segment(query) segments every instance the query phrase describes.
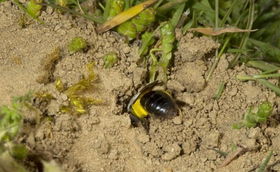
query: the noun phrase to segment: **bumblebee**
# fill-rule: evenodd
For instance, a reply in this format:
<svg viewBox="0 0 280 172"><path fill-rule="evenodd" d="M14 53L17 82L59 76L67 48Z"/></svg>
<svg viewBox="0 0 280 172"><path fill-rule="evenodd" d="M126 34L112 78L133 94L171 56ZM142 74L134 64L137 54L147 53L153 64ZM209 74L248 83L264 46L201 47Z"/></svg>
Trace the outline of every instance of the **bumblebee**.
<svg viewBox="0 0 280 172"><path fill-rule="evenodd" d="M178 114L178 107L174 100L173 99L170 94L163 90L153 90L153 88L157 85L162 84L161 82L157 81L154 82L150 83L145 86L141 89L140 89L138 93L131 98L127 107L127 111L130 112L130 116L132 123L133 126L137 126L137 122L141 121L144 127L144 128L148 129L148 122L147 117L152 116L160 118L167 118Z"/></svg>

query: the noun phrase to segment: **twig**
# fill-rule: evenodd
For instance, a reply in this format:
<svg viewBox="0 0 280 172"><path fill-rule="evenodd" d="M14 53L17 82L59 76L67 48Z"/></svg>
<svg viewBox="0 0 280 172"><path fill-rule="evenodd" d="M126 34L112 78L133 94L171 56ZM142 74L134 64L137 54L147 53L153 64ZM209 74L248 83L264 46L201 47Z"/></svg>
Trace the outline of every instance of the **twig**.
<svg viewBox="0 0 280 172"><path fill-rule="evenodd" d="M259 146L258 146L251 148L246 148L240 145L238 145L239 147L235 152L229 153L229 154L226 158L223 163L218 166L218 168L221 168L226 166L231 163L231 162L247 152L255 151L255 150L259 149Z"/></svg>

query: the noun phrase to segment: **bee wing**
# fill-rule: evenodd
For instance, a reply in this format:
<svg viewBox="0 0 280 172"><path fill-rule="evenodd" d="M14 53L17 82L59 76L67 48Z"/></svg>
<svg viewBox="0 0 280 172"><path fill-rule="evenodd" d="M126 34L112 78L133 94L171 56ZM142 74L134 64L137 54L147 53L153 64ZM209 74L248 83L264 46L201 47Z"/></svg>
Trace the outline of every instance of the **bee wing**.
<svg viewBox="0 0 280 172"><path fill-rule="evenodd" d="M138 14L142 11L150 6L156 2L158 1L156 0L148 0L146 1L128 9L129 10L124 11L121 13L117 15L110 20L106 22L99 27L97 28L97 32L100 33L107 31L120 24L130 19Z"/></svg>

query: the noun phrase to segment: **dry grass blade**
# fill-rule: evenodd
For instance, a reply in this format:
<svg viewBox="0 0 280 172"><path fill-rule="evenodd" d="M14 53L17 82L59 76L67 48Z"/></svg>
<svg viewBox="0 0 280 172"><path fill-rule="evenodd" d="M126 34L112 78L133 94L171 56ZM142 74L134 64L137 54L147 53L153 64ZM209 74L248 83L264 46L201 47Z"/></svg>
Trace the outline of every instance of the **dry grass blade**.
<svg viewBox="0 0 280 172"><path fill-rule="evenodd" d="M258 30L254 29L256 30L242 29L241 29L233 27L228 27L230 28L217 28L219 29L211 28L192 28L188 30L190 31L194 31L202 33L206 35L208 35L215 36L220 35L224 33L232 33L249 32L253 32Z"/></svg>
<svg viewBox="0 0 280 172"><path fill-rule="evenodd" d="M100 33L105 32L124 22L130 19L138 14L156 2L158 1L156 0L148 0L131 8L117 15L110 20L101 25L101 26L97 28L97 32Z"/></svg>

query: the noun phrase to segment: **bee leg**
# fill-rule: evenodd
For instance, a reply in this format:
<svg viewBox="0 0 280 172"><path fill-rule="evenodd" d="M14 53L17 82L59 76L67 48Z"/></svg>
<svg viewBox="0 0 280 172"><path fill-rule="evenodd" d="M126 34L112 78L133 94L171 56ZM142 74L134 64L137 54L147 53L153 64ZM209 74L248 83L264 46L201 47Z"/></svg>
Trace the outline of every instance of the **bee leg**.
<svg viewBox="0 0 280 172"><path fill-rule="evenodd" d="M129 116L131 121L131 125L134 127L138 127L139 119L133 115L131 113Z"/></svg>
<svg viewBox="0 0 280 172"><path fill-rule="evenodd" d="M146 131L148 135L150 127L150 123L148 119L148 118L145 118L141 120L141 123L145 130L146 130Z"/></svg>

